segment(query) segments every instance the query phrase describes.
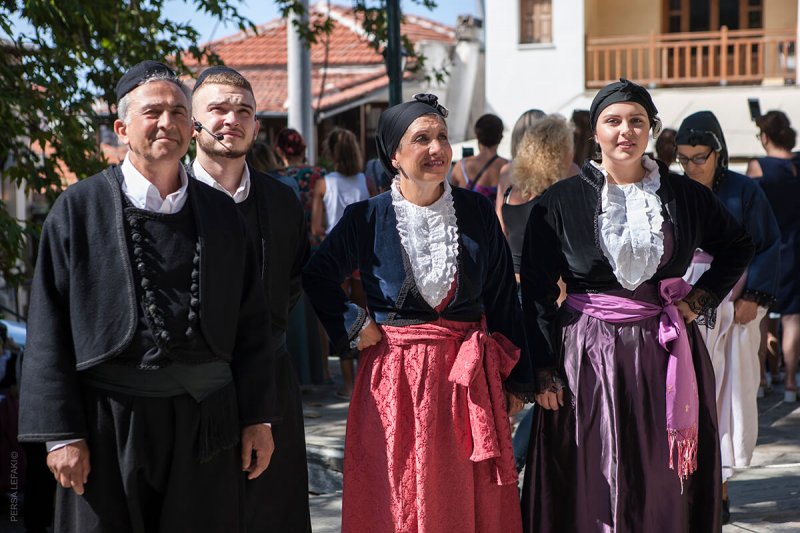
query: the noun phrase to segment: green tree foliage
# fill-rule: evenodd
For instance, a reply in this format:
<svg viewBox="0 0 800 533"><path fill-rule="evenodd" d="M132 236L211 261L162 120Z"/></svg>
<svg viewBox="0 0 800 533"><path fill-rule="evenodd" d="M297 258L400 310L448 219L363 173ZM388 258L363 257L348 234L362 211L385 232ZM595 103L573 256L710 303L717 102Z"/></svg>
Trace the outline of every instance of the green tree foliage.
<svg viewBox="0 0 800 533"><path fill-rule="evenodd" d="M102 102L115 102L114 84L126 69L142 60L169 57L178 71L187 72L186 57L211 64L222 62L212 51L198 45L199 34L190 24L167 19L163 13L165 0L0 0L0 168L3 177L52 202L63 188L62 175L66 168L81 179L100 171L107 163L98 148L100 117L108 112ZM10 285L20 285L30 274L19 264L25 258L26 236L35 235L39 228L13 218L0 198L0 274ZM353 0L354 10L360 15L373 47L380 51L386 41L386 0ZM253 23L237 13L238 0L184 0L188 12L203 12L243 30L257 31ZM302 36L310 43L331 32L332 21L316 17L300 28ZM299 0L274 0L285 18L292 12L303 14L303 7ZM404 38L406 53L420 69L424 59L415 55L411 43ZM432 0L411 0L432 9L437 4Z"/></svg>
<svg viewBox="0 0 800 533"><path fill-rule="evenodd" d="M0 158L3 177L24 185L29 192L44 194L51 202L62 188L59 166L70 169L79 179L94 174L106 165L97 143L98 114L107 110L97 108L98 102L115 102L114 85L124 71L141 60L170 57L179 70L185 70L184 59L188 56L216 64L220 60L210 51L197 45L198 33L188 24L166 19L162 13L165 0L2 0L0 4L0 35L5 34L0 43ZM12 286L22 281L26 273L17 266L25 251L25 233L37 230L29 226L25 231L0 203L0 273ZM254 27L250 21L238 15L235 0L186 0L187 10L205 12L225 22L231 22L243 29Z"/></svg>

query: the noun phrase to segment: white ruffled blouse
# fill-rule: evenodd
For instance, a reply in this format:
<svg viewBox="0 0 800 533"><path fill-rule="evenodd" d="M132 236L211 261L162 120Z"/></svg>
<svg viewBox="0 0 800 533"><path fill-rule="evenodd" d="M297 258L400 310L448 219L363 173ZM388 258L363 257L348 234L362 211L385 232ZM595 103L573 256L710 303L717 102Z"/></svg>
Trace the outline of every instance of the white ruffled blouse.
<svg viewBox="0 0 800 533"><path fill-rule="evenodd" d="M623 288L633 290L654 275L661 261L664 251L662 203L656 192L660 186L660 175L657 163L645 155L642 159L642 165L647 172L643 180L637 183L621 185L609 183L607 171L597 164L593 163L606 177L601 196L602 211L598 218L600 243L605 256L610 263L616 278Z"/></svg>
<svg viewBox="0 0 800 533"><path fill-rule="evenodd" d="M421 295L432 308L438 307L447 295L455 279L457 267L458 245L458 230L451 188L446 179L444 183L444 192L433 204L426 206L419 206L410 202L403 197L399 187L399 178L394 179L391 190L392 200L397 220L397 227L402 245L409 259L415 281Z"/></svg>

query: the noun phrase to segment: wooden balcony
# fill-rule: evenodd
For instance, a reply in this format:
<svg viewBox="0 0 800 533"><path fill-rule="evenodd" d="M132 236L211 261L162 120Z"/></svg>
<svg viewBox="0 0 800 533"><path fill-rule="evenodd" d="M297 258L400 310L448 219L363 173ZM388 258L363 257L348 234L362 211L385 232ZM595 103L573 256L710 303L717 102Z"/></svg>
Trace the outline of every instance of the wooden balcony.
<svg viewBox="0 0 800 533"><path fill-rule="evenodd" d="M766 80L776 80L780 83L794 83L796 78L796 57L797 36L794 28L779 30L729 30L723 26L720 31L659 34L586 39L586 84L588 88L599 88L622 77L651 86L697 86L739 84L758 84Z"/></svg>

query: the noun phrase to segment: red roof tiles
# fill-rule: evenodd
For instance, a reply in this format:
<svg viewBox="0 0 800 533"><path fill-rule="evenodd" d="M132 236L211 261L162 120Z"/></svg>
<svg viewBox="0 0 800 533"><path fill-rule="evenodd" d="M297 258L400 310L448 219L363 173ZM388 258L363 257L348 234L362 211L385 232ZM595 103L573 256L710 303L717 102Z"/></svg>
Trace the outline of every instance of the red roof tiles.
<svg viewBox="0 0 800 533"><path fill-rule="evenodd" d="M343 104L388 85L382 54L373 49L352 9L331 5L330 15L335 24L329 39L327 63L328 67L322 101L318 102L324 62L326 37L321 35L318 43L311 45L313 106L324 109ZM207 45L215 51L227 65L237 68L253 85L259 113L286 114L287 87L286 20L277 19L258 26L258 36L248 32L240 32L234 35L213 41ZM420 17L407 15L400 31L414 43L433 40L448 43L455 42L455 32L451 27ZM327 8L324 2L310 8L312 16L325 16Z"/></svg>

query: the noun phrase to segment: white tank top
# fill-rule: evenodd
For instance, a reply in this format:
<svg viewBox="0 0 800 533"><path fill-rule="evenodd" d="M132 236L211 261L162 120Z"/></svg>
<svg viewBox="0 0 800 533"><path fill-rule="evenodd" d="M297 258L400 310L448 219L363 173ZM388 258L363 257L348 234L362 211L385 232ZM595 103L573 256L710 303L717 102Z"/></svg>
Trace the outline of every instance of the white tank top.
<svg viewBox="0 0 800 533"><path fill-rule="evenodd" d="M325 206L325 214L328 224L328 232L330 232L342 216L345 207L370 197L367 188L367 179L363 172L360 172L354 176L343 176L337 172L332 172L325 175L325 195L321 198Z"/></svg>
<svg viewBox="0 0 800 533"><path fill-rule="evenodd" d="M346 177L337 172L332 172L324 175L326 190L323 199L326 215L328 233L334 227L341 217L346 207L351 204L369 198L369 194L366 183L366 178L364 173L360 173L354 176Z"/></svg>

